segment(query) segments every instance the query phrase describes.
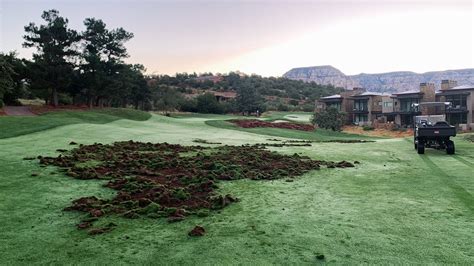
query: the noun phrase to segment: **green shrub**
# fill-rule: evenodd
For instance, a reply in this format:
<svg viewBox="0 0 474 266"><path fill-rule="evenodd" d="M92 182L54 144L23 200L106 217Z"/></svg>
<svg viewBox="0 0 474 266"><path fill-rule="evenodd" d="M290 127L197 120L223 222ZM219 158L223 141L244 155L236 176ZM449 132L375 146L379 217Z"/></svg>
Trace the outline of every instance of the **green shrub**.
<svg viewBox="0 0 474 266"><path fill-rule="evenodd" d="M345 113L341 112L335 108L329 108L325 110L322 110L324 111L314 113L312 120L312 123L320 127L325 129L329 129L335 131L341 131L344 124L345 118Z"/></svg>
<svg viewBox="0 0 474 266"><path fill-rule="evenodd" d="M363 125L362 128L364 131L369 131L374 130L374 127L369 125Z"/></svg>

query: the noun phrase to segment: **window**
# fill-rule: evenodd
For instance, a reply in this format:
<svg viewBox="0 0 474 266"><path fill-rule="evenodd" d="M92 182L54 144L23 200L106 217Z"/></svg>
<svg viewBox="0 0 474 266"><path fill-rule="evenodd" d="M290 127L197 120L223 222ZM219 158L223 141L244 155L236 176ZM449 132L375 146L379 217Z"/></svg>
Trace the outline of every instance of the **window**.
<svg viewBox="0 0 474 266"><path fill-rule="evenodd" d="M458 109L467 107L467 95L447 95L446 98L446 102L451 102L452 106L452 108Z"/></svg>
<svg viewBox="0 0 474 266"><path fill-rule="evenodd" d="M411 112L416 110L411 106L415 103L419 103L417 102L420 100L412 98L410 99L400 99L400 111L405 112Z"/></svg>
<svg viewBox="0 0 474 266"><path fill-rule="evenodd" d="M327 103L327 108L335 108L340 111L341 109L341 104L340 102L337 102L333 103Z"/></svg>
<svg viewBox="0 0 474 266"><path fill-rule="evenodd" d="M362 122L366 122L368 121L368 117L367 114L355 114L354 116L354 120L353 122L357 124L357 123Z"/></svg>
<svg viewBox="0 0 474 266"><path fill-rule="evenodd" d="M366 100L355 100L354 103L354 109L357 111L368 111L368 101Z"/></svg>
<svg viewBox="0 0 474 266"><path fill-rule="evenodd" d="M383 107L392 107L393 106L393 102L383 102Z"/></svg>
<svg viewBox="0 0 474 266"><path fill-rule="evenodd" d="M452 125L465 124L467 123L467 113L456 113L452 114L447 114L447 118L448 122Z"/></svg>

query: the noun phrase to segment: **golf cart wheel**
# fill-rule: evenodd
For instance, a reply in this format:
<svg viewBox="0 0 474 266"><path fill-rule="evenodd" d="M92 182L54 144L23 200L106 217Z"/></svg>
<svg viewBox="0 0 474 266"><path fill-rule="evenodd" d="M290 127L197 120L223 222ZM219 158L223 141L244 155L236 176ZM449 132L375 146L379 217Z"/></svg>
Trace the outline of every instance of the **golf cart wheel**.
<svg viewBox="0 0 474 266"><path fill-rule="evenodd" d="M446 150L447 154L453 154L455 153L455 149L454 142L450 140L449 139L446 143Z"/></svg>
<svg viewBox="0 0 474 266"><path fill-rule="evenodd" d="M425 148L425 146L423 142L418 142L417 149L418 154L424 154Z"/></svg>
<svg viewBox="0 0 474 266"><path fill-rule="evenodd" d="M417 148L418 144L417 146L417 140L414 140L414 149L417 150L418 146Z"/></svg>

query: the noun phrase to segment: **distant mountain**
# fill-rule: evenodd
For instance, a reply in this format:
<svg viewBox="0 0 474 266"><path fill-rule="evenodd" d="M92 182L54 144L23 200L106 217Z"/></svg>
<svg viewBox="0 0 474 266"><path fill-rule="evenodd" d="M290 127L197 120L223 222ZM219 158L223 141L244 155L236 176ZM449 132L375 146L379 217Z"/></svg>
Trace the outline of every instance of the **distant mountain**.
<svg viewBox="0 0 474 266"><path fill-rule="evenodd" d="M367 74L363 73L356 75L346 75L336 68L329 65L321 66L294 68L284 74L283 77L296 80L302 80L308 82L314 81L319 84L328 85L332 85L349 89L356 87L361 87L373 92L399 92L418 89L421 82L430 82L435 84L439 90L441 81L447 79L458 81L458 85L470 84L474 84L474 69L465 69L427 72L422 74L406 71L393 72L374 74Z"/></svg>

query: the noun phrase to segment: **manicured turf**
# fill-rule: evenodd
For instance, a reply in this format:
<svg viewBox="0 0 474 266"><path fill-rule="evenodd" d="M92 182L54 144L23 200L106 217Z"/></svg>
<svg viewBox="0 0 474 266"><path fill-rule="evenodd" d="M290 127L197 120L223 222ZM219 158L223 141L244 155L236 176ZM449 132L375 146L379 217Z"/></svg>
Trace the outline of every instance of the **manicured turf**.
<svg viewBox="0 0 474 266"><path fill-rule="evenodd" d="M22 135L66 125L83 123L102 124L108 123L120 119L127 119L139 121L144 121L150 118L152 116L147 113L130 109L122 109L108 108L106 109L100 109L92 111L66 111L49 113L35 117L34 116L16 117L0 117L0 138L7 138Z"/></svg>
<svg viewBox="0 0 474 266"><path fill-rule="evenodd" d="M367 139L370 137L358 135L332 131L323 129L317 129L314 131L305 131L295 130L276 128L245 128L239 127L233 123L229 122L225 120L220 120L215 119L204 121L207 125L219 128L235 130L277 137L290 138L312 140L319 141L324 140L347 139Z"/></svg>
<svg viewBox="0 0 474 266"><path fill-rule="evenodd" d="M207 116L172 118L154 115L144 122L123 119L104 124L96 122L102 114L86 113L93 122L82 121L0 140L0 264L138 264L312 264L320 262L345 264L474 264L474 143L467 141L462 136L455 138L457 155L449 156L442 151L426 149L426 155L417 155L409 139L378 139L373 143L342 144L338 143L316 143L309 147L285 147L271 149L290 154L300 152L316 159L361 161L357 168L339 169L324 169L307 174L290 183L283 180L267 181L238 180L224 183L221 190L238 196L241 201L203 218L190 217L179 223L168 224L165 220L110 218L104 219L103 223L112 221L118 225L113 232L92 237L74 228L82 214L60 211L73 199L88 195L112 196L114 191L101 187L103 181L75 180L58 173L55 167L41 168L37 161L21 160L25 156L54 155L57 148L71 148L70 141L87 144L97 142L108 143L120 140L129 140L176 143L192 146L195 138L235 145L268 142L264 130L254 133L227 128L206 125ZM189 238L186 233L196 225L202 225L208 233L202 238ZM9 118L8 123L0 117L2 135L6 125L15 130L17 124L27 124L20 118ZM325 261L316 260L316 254L325 254ZM55 123L55 116L51 115L48 123ZM334 137L329 134L317 138Z"/></svg>

